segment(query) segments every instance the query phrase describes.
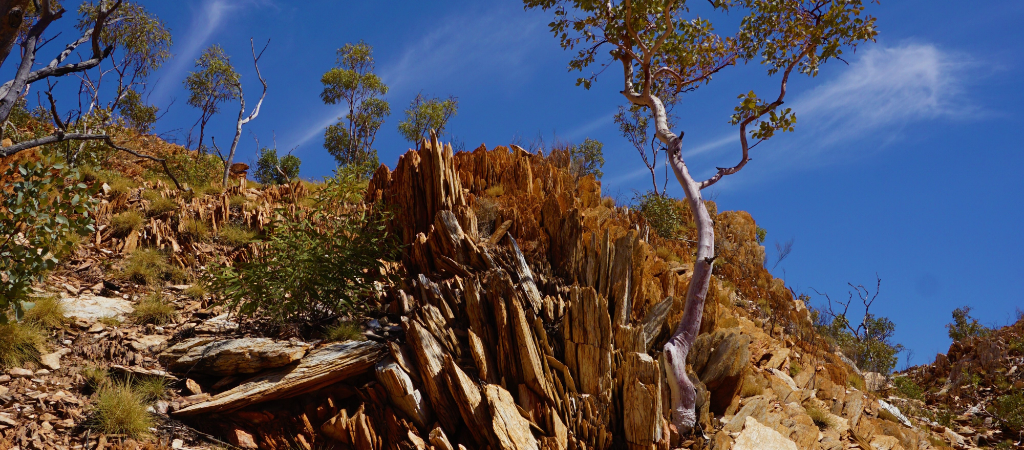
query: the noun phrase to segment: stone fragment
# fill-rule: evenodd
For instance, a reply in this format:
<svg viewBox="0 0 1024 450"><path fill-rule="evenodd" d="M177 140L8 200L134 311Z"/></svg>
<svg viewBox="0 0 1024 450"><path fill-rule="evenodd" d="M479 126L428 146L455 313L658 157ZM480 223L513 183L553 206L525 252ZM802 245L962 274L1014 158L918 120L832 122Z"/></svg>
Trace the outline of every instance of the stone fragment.
<svg viewBox="0 0 1024 450"><path fill-rule="evenodd" d="M710 394L710 410L717 414L723 413L735 396L741 383L743 370L749 364L750 352L749 354L750 336L740 333L738 328L718 330L713 333L699 336L695 342L690 354L695 356L692 362L694 371L698 373L700 380L706 387Z"/></svg>
<svg viewBox="0 0 1024 450"><path fill-rule="evenodd" d="M76 318L94 322L104 318L108 318L112 317L123 321L126 315L132 313L134 310L130 302L126 300L86 294L79 297L62 298L61 302L65 310L64 315L69 318Z"/></svg>
<svg viewBox="0 0 1024 450"><path fill-rule="evenodd" d="M871 438L870 443L873 450L904 450L904 449L897 438L892 436L877 435Z"/></svg>
<svg viewBox="0 0 1024 450"><path fill-rule="evenodd" d="M230 320L229 315L225 313L209 319L203 322L195 327L195 332L199 333L214 334L226 333L238 329L239 326L237 322Z"/></svg>
<svg viewBox="0 0 1024 450"><path fill-rule="evenodd" d="M33 372L30 370L22 368L16 368L12 368L7 371L9 375L14 378L25 378L33 376Z"/></svg>
<svg viewBox="0 0 1024 450"><path fill-rule="evenodd" d="M864 372L863 376L865 383L865 387L868 391L872 392L876 392L881 390L885 388L887 383L885 376L879 373L875 372Z"/></svg>
<svg viewBox="0 0 1024 450"><path fill-rule="evenodd" d="M885 400L879 400L879 404L880 408L885 410L891 414L897 419L904 425L910 428L912 425L909 420L905 417L897 407L884 401Z"/></svg>
<svg viewBox="0 0 1024 450"><path fill-rule="evenodd" d="M179 343L167 349L158 356L159 361L171 373L197 373L220 376L257 373L263 370L285 366L302 358L309 348L308 344L299 342L281 341L265 338L249 338L220 340L208 338L193 338Z"/></svg>
<svg viewBox="0 0 1024 450"><path fill-rule="evenodd" d="M761 424L755 419L751 417L746 417L743 430L737 438L731 450L798 450L797 444L785 437L777 431Z"/></svg>
<svg viewBox="0 0 1024 450"><path fill-rule="evenodd" d="M191 392L194 395L202 394L203 390L199 384L190 378L186 380L186 386L187 390Z"/></svg>
<svg viewBox="0 0 1024 450"><path fill-rule="evenodd" d="M145 335L136 337L128 343L136 352L157 352L163 350L166 346L169 337L161 335Z"/></svg>
<svg viewBox="0 0 1024 450"><path fill-rule="evenodd" d="M255 449L259 448L251 434L241 429L234 429L228 433L229 440L234 446L246 449Z"/></svg>
<svg viewBox="0 0 1024 450"><path fill-rule="evenodd" d="M61 366L60 365L60 358L71 351L67 349L62 349L58 351L40 356L39 360L40 364L48 369L53 370L59 370Z"/></svg>

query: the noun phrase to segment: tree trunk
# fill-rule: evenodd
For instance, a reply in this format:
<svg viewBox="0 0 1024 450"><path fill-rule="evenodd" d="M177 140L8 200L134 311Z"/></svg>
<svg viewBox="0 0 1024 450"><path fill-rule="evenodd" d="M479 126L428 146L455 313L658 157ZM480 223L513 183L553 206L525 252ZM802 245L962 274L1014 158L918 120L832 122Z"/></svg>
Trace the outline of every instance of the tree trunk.
<svg viewBox="0 0 1024 450"><path fill-rule="evenodd" d="M22 25L25 12L29 4L29 0L0 0L0 67L5 62L17 39L17 35Z"/></svg>
<svg viewBox="0 0 1024 450"><path fill-rule="evenodd" d="M239 88L240 110L238 119L236 123L236 132L227 157L224 163L224 173L222 182L223 186L227 187L230 174L230 170L240 137L243 125L247 122L244 115L245 111L245 103L240 86Z"/></svg>

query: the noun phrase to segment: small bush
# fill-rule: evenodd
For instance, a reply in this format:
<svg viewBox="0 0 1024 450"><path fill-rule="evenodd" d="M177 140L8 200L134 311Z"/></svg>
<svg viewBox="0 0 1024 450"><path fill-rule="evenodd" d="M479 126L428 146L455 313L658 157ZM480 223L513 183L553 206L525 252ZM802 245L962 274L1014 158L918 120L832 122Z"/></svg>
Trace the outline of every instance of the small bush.
<svg viewBox="0 0 1024 450"><path fill-rule="evenodd" d="M206 241L209 237L209 228L206 223L199 219L191 218L187 218L182 220L179 230L180 235L185 239L192 242L201 242Z"/></svg>
<svg viewBox="0 0 1024 450"><path fill-rule="evenodd" d="M898 376L893 379L893 383L898 393L905 398L919 400L923 400L923 394L924 390L911 379L906 376Z"/></svg>
<svg viewBox="0 0 1024 450"><path fill-rule="evenodd" d="M852 373L848 376L847 381L848 385L861 391L866 391L866 385L864 379L859 375Z"/></svg>
<svg viewBox="0 0 1024 450"><path fill-rule="evenodd" d="M114 316L99 318L98 322L106 326L111 327L118 327L122 325L122 321Z"/></svg>
<svg viewBox="0 0 1024 450"><path fill-rule="evenodd" d="M0 324L0 363L6 368L17 367L29 362L38 361L42 349L45 343L45 336L39 328L33 325L22 323L11 322Z"/></svg>
<svg viewBox="0 0 1024 450"><path fill-rule="evenodd" d="M238 247L252 242L256 236L256 232L247 227L230 224L226 224L218 232L217 238L220 243L233 247Z"/></svg>
<svg viewBox="0 0 1024 450"><path fill-rule="evenodd" d="M362 301L372 293L374 282L393 282L394 276L385 271L385 261L394 261L398 255L398 242L387 230L390 213L347 212L344 208L325 203L301 218L286 218L284 211L265 244L266 248L250 261L239 263L236 267L224 266L212 268L209 283L212 290L222 296L230 308L243 315L260 316L279 321L316 321L343 315L363 305Z"/></svg>
<svg viewBox="0 0 1024 450"><path fill-rule="evenodd" d="M109 196L114 197L127 196L137 187L137 183L131 179L118 174L109 174L108 172L105 183L110 187Z"/></svg>
<svg viewBox="0 0 1024 450"><path fill-rule="evenodd" d="M145 397L139 392L134 389L130 381L123 382L111 382L100 385L94 397L94 404L90 425L95 431L105 434L123 434L133 438L143 436L154 423L153 418L147 410Z"/></svg>
<svg viewBox="0 0 1024 450"><path fill-rule="evenodd" d="M814 406L813 406L806 409L807 413L818 428L822 430L825 430L829 428L833 428L836 426L834 421L828 413Z"/></svg>
<svg viewBox="0 0 1024 450"><path fill-rule="evenodd" d="M653 192L638 194L634 197L634 206L638 212L647 222L650 227L661 237L667 239L676 239L681 238L684 221L684 211L677 201L664 195Z"/></svg>
<svg viewBox="0 0 1024 450"><path fill-rule="evenodd" d="M488 187L484 192L485 195L491 197L499 197L505 194L504 187L500 184L494 186Z"/></svg>
<svg viewBox="0 0 1024 450"><path fill-rule="evenodd" d="M170 169L181 183L185 183L194 189L207 186L213 181L218 180L218 174L223 175L223 166L220 160L216 156L208 154L203 154L192 151L186 151L167 158Z"/></svg>
<svg viewBox="0 0 1024 450"><path fill-rule="evenodd" d="M766 238L767 230L759 226L757 226L755 232L757 241L760 245L764 243Z"/></svg>
<svg viewBox="0 0 1024 450"><path fill-rule="evenodd" d="M977 319L970 316L971 306L965 306L956 309L952 312L953 322L946 325L949 337L955 341L961 341L970 338L985 336L990 330L986 327L980 324Z"/></svg>
<svg viewBox="0 0 1024 450"><path fill-rule="evenodd" d="M791 361L789 371L790 376L795 378L800 372L802 370L802 366L796 361Z"/></svg>
<svg viewBox="0 0 1024 450"><path fill-rule="evenodd" d="M298 158L290 154L284 156L279 159L276 149L263 147L258 152L258 159L255 165L254 179L260 183L265 184L284 184L298 176L301 162ZM286 175L282 175L278 170L278 166Z"/></svg>
<svg viewBox="0 0 1024 450"><path fill-rule="evenodd" d="M64 315L66 309L59 297L53 296L36 299L32 308L25 311L24 318L25 323L36 325L45 329L52 328L60 328L69 321Z"/></svg>
<svg viewBox="0 0 1024 450"><path fill-rule="evenodd" d="M121 279L139 284L154 285L164 281L180 282L184 280L184 272L169 263L165 255L159 249L139 248L129 256L121 271L117 276Z"/></svg>
<svg viewBox="0 0 1024 450"><path fill-rule="evenodd" d="M147 401L153 401L167 397L169 384L167 380L161 377L143 377L136 380L134 384L134 389L141 397Z"/></svg>
<svg viewBox="0 0 1024 450"><path fill-rule="evenodd" d="M224 192L224 186L221 185L219 181L213 181L196 189L196 192L201 195L218 195Z"/></svg>
<svg viewBox="0 0 1024 450"><path fill-rule="evenodd" d="M187 298L194 300L200 300L206 297L208 294L205 284L201 283L195 283L184 290L183 293Z"/></svg>
<svg viewBox="0 0 1024 450"><path fill-rule="evenodd" d="M232 208L242 208L248 203L248 199L243 195L233 195L229 197L229 206Z"/></svg>
<svg viewBox="0 0 1024 450"><path fill-rule="evenodd" d="M668 261L681 262L681 260L677 254L667 247L658 247L656 251L656 255L665 261L668 262Z"/></svg>
<svg viewBox="0 0 1024 450"><path fill-rule="evenodd" d="M1016 353L1020 354L1024 354L1024 336L1015 336L1010 339L1009 345L1009 350Z"/></svg>
<svg viewBox="0 0 1024 450"><path fill-rule="evenodd" d="M149 324L162 325L174 319L176 311L173 305L166 301L160 293L153 293L143 298L139 303L135 305L132 317L136 324Z"/></svg>
<svg viewBox="0 0 1024 450"><path fill-rule="evenodd" d="M104 385L110 381L110 374L107 368L99 366L89 365L82 369L81 374L90 388L95 390Z"/></svg>
<svg viewBox="0 0 1024 450"><path fill-rule="evenodd" d="M159 194L154 191L147 191L147 198L150 202L147 211L147 216L157 216L176 210L178 207L177 203L172 199L160 196Z"/></svg>
<svg viewBox="0 0 1024 450"><path fill-rule="evenodd" d="M950 427L952 425L955 414L951 410L946 407L940 407L936 415L936 422L946 427Z"/></svg>
<svg viewBox="0 0 1024 450"><path fill-rule="evenodd" d="M121 237L126 237L132 232L142 228L144 221L143 217L136 210L128 210L113 216L110 221L111 231L114 236Z"/></svg>
<svg viewBox="0 0 1024 450"><path fill-rule="evenodd" d="M995 415L998 418L1011 429L1018 432L1024 430L1024 393L1020 392L1016 392L1011 394L1000 396L995 403Z"/></svg>
<svg viewBox="0 0 1024 450"><path fill-rule="evenodd" d="M357 323L349 322L340 322L327 328L323 334L323 338L329 342L347 341L350 340L362 341L366 339L362 333L362 329Z"/></svg>

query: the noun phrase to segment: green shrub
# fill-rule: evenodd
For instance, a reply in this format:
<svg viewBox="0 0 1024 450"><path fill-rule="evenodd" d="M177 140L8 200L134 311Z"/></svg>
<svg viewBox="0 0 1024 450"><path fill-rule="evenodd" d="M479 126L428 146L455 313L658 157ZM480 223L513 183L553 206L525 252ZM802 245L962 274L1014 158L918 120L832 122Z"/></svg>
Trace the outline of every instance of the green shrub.
<svg viewBox="0 0 1024 450"><path fill-rule="evenodd" d="M570 173L576 177L581 178L588 175L592 175L597 179L602 178L603 174L601 169L605 161L603 155L603 143L588 137L580 144L571 145L568 149L570 161L569 168Z"/></svg>
<svg viewBox="0 0 1024 450"><path fill-rule="evenodd" d="M182 270L170 264L164 254L159 249L145 248L139 248L131 253L117 276L120 279L133 282L138 284L155 285L163 281L182 282L186 276Z"/></svg>
<svg viewBox="0 0 1024 450"><path fill-rule="evenodd" d="M331 326L327 328L323 334L324 341L332 342L352 340L361 341L365 340L365 336L362 334L362 330L358 323L343 321Z"/></svg>
<svg viewBox="0 0 1024 450"><path fill-rule="evenodd" d="M134 310L131 315L135 323L142 324L149 324L162 325L171 321L175 317L176 313L174 306L165 300L161 294L157 292L146 296L141 299L139 303L135 305Z"/></svg>
<svg viewBox="0 0 1024 450"><path fill-rule="evenodd" d="M885 317L880 317L866 312L861 323L853 328L844 314L839 314L833 317L826 313L817 310L812 314L815 319L815 326L819 333L832 345L839 349L855 363L857 367L863 370L889 375L899 359L897 355L905 349L901 344L893 343L892 339L895 328L894 322Z"/></svg>
<svg viewBox="0 0 1024 450"><path fill-rule="evenodd" d="M677 239L682 237L682 232L685 221L684 216L685 212L677 201L664 195L653 192L642 194L637 193L634 197L633 203L638 212L646 221L650 227L661 237L667 239Z"/></svg>
<svg viewBox="0 0 1024 450"><path fill-rule="evenodd" d="M825 430L829 428L833 428L836 426L834 421L828 413L812 405L805 410L817 427L822 430Z"/></svg>
<svg viewBox="0 0 1024 450"><path fill-rule="evenodd" d="M88 365L82 369L81 374L90 388L95 390L110 381L110 374L108 369L104 367L92 365Z"/></svg>
<svg viewBox="0 0 1024 450"><path fill-rule="evenodd" d="M910 378L906 376L898 376L893 379L893 383L898 393L905 398L919 400L923 400L923 396L924 390Z"/></svg>
<svg viewBox="0 0 1024 450"><path fill-rule="evenodd" d="M36 325L45 329L54 328L60 328L69 321L64 315L66 309L59 297L53 296L36 299L31 309L25 311L23 319L25 323Z"/></svg>
<svg viewBox="0 0 1024 450"><path fill-rule="evenodd" d="M986 327L980 324L977 319L970 316L971 306L965 306L956 309L952 312L953 322L946 325L949 337L956 342L970 338L985 336L990 330Z"/></svg>
<svg viewBox="0 0 1024 450"><path fill-rule="evenodd" d="M27 362L38 361L42 349L45 344L45 335L37 326L24 323L9 322L0 324L0 364L6 368L21 366Z"/></svg>
<svg viewBox="0 0 1024 450"><path fill-rule="evenodd" d="M182 220L179 230L181 236L185 239L191 242L201 242L206 241L209 237L209 228L206 223L199 219L191 218L186 218Z"/></svg>
<svg viewBox="0 0 1024 450"><path fill-rule="evenodd" d="M146 212L148 216L158 216L177 209L178 207L177 203L172 199L161 196L158 192L150 190L143 195L150 202Z"/></svg>
<svg viewBox="0 0 1024 450"><path fill-rule="evenodd" d="M81 176L76 169L67 169L53 158L44 153L39 161L23 163L17 166L9 165L0 176L6 182L0 189L4 193L0 202L0 323L7 320L5 313L13 305L16 315L20 314L20 300L24 298L33 282L40 281L46 272L55 268L59 260L74 250L75 242L67 239L68 234L78 235L92 233L95 229L90 211L97 201L92 198L95 191L79 181Z"/></svg>
<svg viewBox="0 0 1024 450"><path fill-rule="evenodd" d="M791 377L795 377L799 374L802 369L802 366L796 361L791 361L789 371Z"/></svg>
<svg viewBox="0 0 1024 450"><path fill-rule="evenodd" d="M757 226L755 231L756 235L757 243L762 244L765 242L767 231L763 228L759 226Z"/></svg>
<svg viewBox="0 0 1024 450"><path fill-rule="evenodd" d="M143 217L136 210L129 210L112 216L110 221L111 231L114 236L121 237L126 237L133 231L141 229L144 223Z"/></svg>
<svg viewBox="0 0 1024 450"><path fill-rule="evenodd" d="M947 407L940 407L936 415L936 422L946 427L950 427L952 425L955 414Z"/></svg>
<svg viewBox="0 0 1024 450"><path fill-rule="evenodd" d="M167 158L168 165L172 173L177 177L180 182L185 183L194 189L198 187L206 187L212 182L219 180L218 175L223 176L223 164L216 156L192 151L186 151L181 153L173 155Z"/></svg>
<svg viewBox="0 0 1024 450"><path fill-rule="evenodd" d="M134 388L130 381L120 382L109 382L101 384L97 389L93 399L94 403L90 423L90 427L96 431L105 434L122 434L135 438L145 435L154 424L154 420L147 409L145 396Z"/></svg>
<svg viewBox="0 0 1024 450"><path fill-rule="evenodd" d="M1009 350L1016 353L1020 354L1024 354L1024 336L1015 336L1010 339L1009 345Z"/></svg>
<svg viewBox="0 0 1024 450"><path fill-rule="evenodd" d="M217 238L220 243L233 247L238 247L252 242L256 236L256 232L247 227L230 224L225 224L218 232Z"/></svg>
<svg viewBox="0 0 1024 450"><path fill-rule="evenodd" d="M167 397L168 393L169 382L165 378L152 376L150 377L142 377L134 381L134 389L141 397L147 401L155 401Z"/></svg>
<svg viewBox="0 0 1024 450"><path fill-rule="evenodd" d="M299 170L301 163L298 157L288 154L278 159L277 149L263 147L259 151L253 178L258 182L265 185L270 184L287 184L288 180L296 178L299 174ZM284 175L277 171L279 166Z"/></svg>
<svg viewBox="0 0 1024 450"><path fill-rule="evenodd" d="M287 218L287 212L282 210L264 248L251 261L239 263L237 267L224 266L212 268L209 282L212 291L222 296L231 309L248 316L261 316L275 320L319 320L341 315L360 306L364 297L371 293L374 281L391 282L392 276L384 274L384 261L395 260L398 255L397 240L385 230L389 215L382 213L347 212L322 202L318 208L299 218Z"/></svg>

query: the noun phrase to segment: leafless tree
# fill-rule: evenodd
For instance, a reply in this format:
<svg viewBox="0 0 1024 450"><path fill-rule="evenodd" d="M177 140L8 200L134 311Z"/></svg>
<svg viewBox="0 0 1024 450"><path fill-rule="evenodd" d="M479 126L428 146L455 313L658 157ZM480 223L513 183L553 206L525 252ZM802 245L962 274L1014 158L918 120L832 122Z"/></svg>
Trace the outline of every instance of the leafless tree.
<svg viewBox="0 0 1024 450"><path fill-rule="evenodd" d="M232 164L244 125L257 117L260 111L261 106L267 91L267 84L261 73L258 65L258 61L269 44L269 40L259 54L257 55L254 48L253 40L250 38L251 49L255 68L258 78L262 85L262 93L260 98L252 112L247 117L245 114L245 101L240 81L236 86L240 103L240 109L238 118L236 122L235 133L230 149L226 158L220 154L219 148L217 151L218 155L224 163L223 183L226 187L230 174L230 168Z"/></svg>
<svg viewBox="0 0 1024 450"><path fill-rule="evenodd" d="M777 256L776 261L772 268L773 271L778 265L780 263L789 256L792 250L794 242L794 238L792 238L783 244L776 242L775 245L777 252Z"/></svg>

